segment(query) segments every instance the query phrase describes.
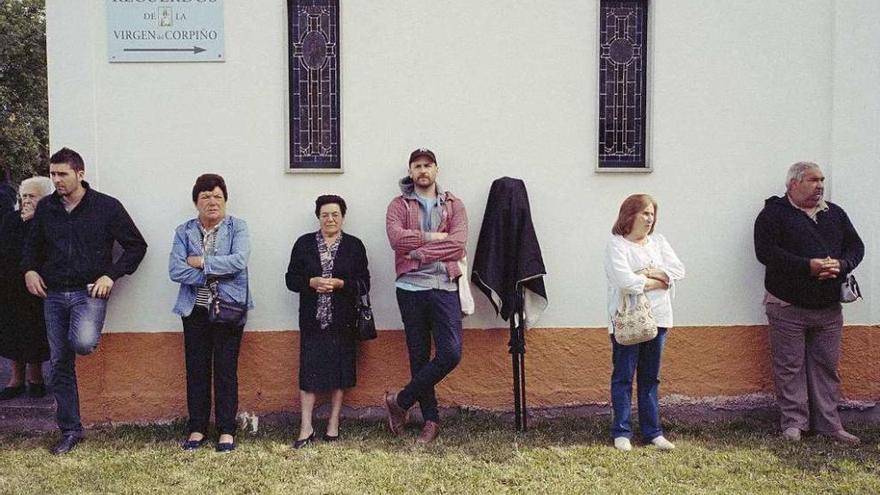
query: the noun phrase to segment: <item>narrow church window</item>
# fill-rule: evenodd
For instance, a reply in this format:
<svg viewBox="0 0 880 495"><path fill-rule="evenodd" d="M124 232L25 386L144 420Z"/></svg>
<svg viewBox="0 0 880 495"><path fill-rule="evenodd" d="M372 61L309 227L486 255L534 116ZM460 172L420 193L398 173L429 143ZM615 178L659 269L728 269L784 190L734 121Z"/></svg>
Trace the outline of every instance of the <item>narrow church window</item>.
<svg viewBox="0 0 880 495"><path fill-rule="evenodd" d="M604 171L639 170L650 171L647 154L647 124L648 0L600 0L599 38L598 125L598 169Z"/></svg>
<svg viewBox="0 0 880 495"><path fill-rule="evenodd" d="M340 147L340 134L339 7L338 0L288 0L289 129L289 172L341 172Z"/></svg>

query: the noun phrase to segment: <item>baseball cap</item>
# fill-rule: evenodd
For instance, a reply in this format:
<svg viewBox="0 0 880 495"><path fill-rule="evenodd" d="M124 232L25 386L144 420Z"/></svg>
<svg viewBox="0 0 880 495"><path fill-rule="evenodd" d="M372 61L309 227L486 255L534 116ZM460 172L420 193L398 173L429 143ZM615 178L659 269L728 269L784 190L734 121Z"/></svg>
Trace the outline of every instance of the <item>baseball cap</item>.
<svg viewBox="0 0 880 495"><path fill-rule="evenodd" d="M431 158L429 159L436 164L436 159L434 153L430 150L426 148L420 148L413 151L410 155L408 164L410 164L418 158L423 157Z"/></svg>

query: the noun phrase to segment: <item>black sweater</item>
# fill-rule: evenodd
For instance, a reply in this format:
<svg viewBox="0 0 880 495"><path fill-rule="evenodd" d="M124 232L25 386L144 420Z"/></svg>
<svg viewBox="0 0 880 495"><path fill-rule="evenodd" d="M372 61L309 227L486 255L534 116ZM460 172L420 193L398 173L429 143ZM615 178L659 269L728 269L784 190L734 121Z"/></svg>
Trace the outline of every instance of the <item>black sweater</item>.
<svg viewBox="0 0 880 495"><path fill-rule="evenodd" d="M33 220L33 225L27 239L21 267L23 271L36 271L41 275L50 290L82 289L105 274L114 280L134 272L146 254L147 244L124 207L117 199L92 189L83 181L86 192L78 205L69 214L65 209L61 198L57 192L39 201ZM114 263L113 259L113 245L115 241L122 247L122 253Z"/></svg>
<svg viewBox="0 0 880 495"><path fill-rule="evenodd" d="M361 281L369 292L370 280L366 251L362 241L355 236L343 233L334 261L332 277L342 279L345 285L342 289L331 294L333 321L334 328L345 329L352 327L356 321L355 300L358 294L357 283ZM298 237L292 249L289 266L284 279L289 290L300 294L299 315L300 330L306 332L321 330L316 315L319 294L309 285L310 278L323 276L315 231Z"/></svg>
<svg viewBox="0 0 880 495"><path fill-rule="evenodd" d="M864 245L843 209L831 202L827 202L829 209L817 213L817 222L813 222L803 211L793 206L786 196L778 197L774 196L766 199L764 208L756 219L754 233L755 252L759 261L766 266L765 277L765 288L772 295L786 302L805 308L822 308L829 307L839 302L841 284L845 275L854 269L862 260L864 253ZM840 259L841 273L837 278L821 280L810 274L810 258L826 258Z"/></svg>

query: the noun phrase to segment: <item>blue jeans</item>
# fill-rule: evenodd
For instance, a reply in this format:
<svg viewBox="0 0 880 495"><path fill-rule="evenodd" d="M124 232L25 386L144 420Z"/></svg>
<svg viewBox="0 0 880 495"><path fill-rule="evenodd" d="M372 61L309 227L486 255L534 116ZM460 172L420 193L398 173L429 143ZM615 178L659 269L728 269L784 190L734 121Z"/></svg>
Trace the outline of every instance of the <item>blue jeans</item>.
<svg viewBox="0 0 880 495"><path fill-rule="evenodd" d="M81 436L82 432L75 366L76 355L88 355L97 348L104 322L107 300L90 297L85 289L70 291L48 291L44 304L44 313L50 350L51 376L51 386L56 403L56 420L62 434Z"/></svg>
<svg viewBox="0 0 880 495"><path fill-rule="evenodd" d="M627 346L619 344L611 334L613 371L611 377L611 395L613 414L611 433L613 438L620 437L632 438L633 434L631 426L631 407L633 374L637 374L638 414L639 424L642 437L646 442L664 434L660 422L658 401L659 379L661 356L666 337L667 328L659 328L657 337L647 342Z"/></svg>
<svg viewBox="0 0 880 495"><path fill-rule="evenodd" d="M52 371L52 392L55 397L56 410L55 417L62 434L82 436L82 424L79 417L79 394L76 387L76 354L84 356L95 351L101 338L101 331L104 327L104 317L107 313L107 300L90 297L85 289L66 292L49 291L43 304L43 313L46 318L46 335L49 340L49 352Z"/></svg>
<svg viewBox="0 0 880 495"><path fill-rule="evenodd" d="M439 422L439 414L434 386L449 374L460 363L462 348L462 320L459 293L435 289L423 291L409 291L397 288L397 298L405 331L411 370L411 381L398 393L397 400L401 408L408 409L418 401L424 420ZM436 352L431 360L431 345L432 335Z"/></svg>

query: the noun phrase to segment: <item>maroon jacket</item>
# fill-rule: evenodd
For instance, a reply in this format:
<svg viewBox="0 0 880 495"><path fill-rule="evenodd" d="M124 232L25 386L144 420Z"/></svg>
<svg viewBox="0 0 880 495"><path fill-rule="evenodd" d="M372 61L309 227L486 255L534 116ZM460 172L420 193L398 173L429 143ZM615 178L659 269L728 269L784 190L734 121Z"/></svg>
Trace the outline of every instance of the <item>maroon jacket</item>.
<svg viewBox="0 0 880 495"><path fill-rule="evenodd" d="M391 246L395 253L395 267L397 276L416 269L423 263L430 263L444 261L451 281L462 275L457 262L465 256L468 233L468 221L465 208L461 200L449 192L438 192L442 199L441 221L437 231L447 233L448 237L438 241L428 241L421 227L421 209L417 200L413 195L413 186L411 178L407 177L400 181L402 194L394 198L388 206L386 216L386 231Z"/></svg>

